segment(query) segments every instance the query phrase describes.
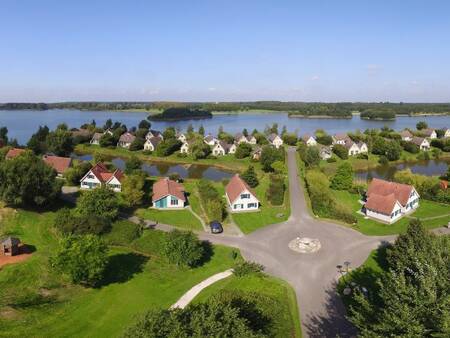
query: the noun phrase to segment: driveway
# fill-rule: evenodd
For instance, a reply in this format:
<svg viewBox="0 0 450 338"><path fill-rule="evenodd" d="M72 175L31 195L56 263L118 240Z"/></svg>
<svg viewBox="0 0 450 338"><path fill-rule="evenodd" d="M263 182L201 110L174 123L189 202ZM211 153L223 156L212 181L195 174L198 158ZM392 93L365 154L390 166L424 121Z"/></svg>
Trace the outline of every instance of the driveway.
<svg viewBox="0 0 450 338"><path fill-rule="evenodd" d="M295 290L299 307L303 334L308 337L351 337L356 335L355 328L345 319L345 309L336 291L336 282L339 275L338 265L344 266L344 262L348 262L351 268L355 268L361 265L367 258L370 252L382 244L394 240L396 236L374 237L369 237L349 228L329 222L323 222L309 215L303 189L299 182L295 148L290 147L288 151L288 161L291 210L291 217L286 222L269 226L256 231L244 237L239 238L228 236L216 236L209 234L200 234L201 238L212 242L236 247L240 249L243 256L248 260L257 262L265 266L266 272L289 282ZM289 249L288 243L297 237L307 237L320 239L321 248L317 253L304 254L295 252Z"/></svg>

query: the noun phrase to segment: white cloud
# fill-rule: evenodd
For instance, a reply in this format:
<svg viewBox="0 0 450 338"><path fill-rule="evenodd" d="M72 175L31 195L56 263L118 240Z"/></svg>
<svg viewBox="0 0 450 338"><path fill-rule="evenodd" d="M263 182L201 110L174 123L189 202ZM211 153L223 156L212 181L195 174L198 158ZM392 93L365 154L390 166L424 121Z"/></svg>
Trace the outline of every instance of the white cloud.
<svg viewBox="0 0 450 338"><path fill-rule="evenodd" d="M320 80L320 76L318 75L314 75L311 77L311 81L316 81Z"/></svg>
<svg viewBox="0 0 450 338"><path fill-rule="evenodd" d="M217 90L216 89L215 87L209 87L208 90L209 92L213 92Z"/></svg>
<svg viewBox="0 0 450 338"><path fill-rule="evenodd" d="M366 67L366 69L369 75L375 75L379 73L384 68L380 65L376 64L368 64Z"/></svg>

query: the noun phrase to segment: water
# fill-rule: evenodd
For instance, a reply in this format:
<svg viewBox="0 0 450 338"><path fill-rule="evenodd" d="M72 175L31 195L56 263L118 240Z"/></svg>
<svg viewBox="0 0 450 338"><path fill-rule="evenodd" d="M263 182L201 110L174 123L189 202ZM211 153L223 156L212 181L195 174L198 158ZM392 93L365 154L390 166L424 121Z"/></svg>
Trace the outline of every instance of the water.
<svg viewBox="0 0 450 338"><path fill-rule="evenodd" d="M203 178L214 181L220 181L224 179L228 179L232 177L233 173L229 171L223 170L212 166L202 165L181 165L158 162L156 163L144 163L141 168L145 172L152 176L159 176L166 177L172 174L177 173L182 179L199 179ZM111 162L117 169L125 170L125 161L120 158L114 158ZM92 155L74 155L71 157L86 161L92 160Z"/></svg>
<svg viewBox="0 0 450 338"><path fill-rule="evenodd" d="M212 119L185 121L152 121L153 128L163 130L170 125L184 131L190 123L197 129L200 125L204 126L207 133L216 134L220 126L224 127L225 131L232 133L240 132L244 127L251 131L255 128L262 131L265 127L274 123L278 123L280 130L284 124L289 131L301 133L311 133L320 128L324 129L331 134L339 132L354 131L358 129L362 131L368 128L380 128L386 125L393 129L398 130L406 128L415 128L416 123L420 121L427 121L430 127L437 128L450 127L450 116L406 117L397 117L396 121L375 121L361 120L358 115L350 119L313 119L289 118L287 113L247 113L241 114L215 115ZM94 119L100 127L110 118L114 121L120 121L129 127L136 126L141 120L146 118L148 114L144 112L93 111L66 110L56 110L38 111L27 110L17 111L0 111L0 126L8 126L10 138L17 138L20 144L25 144L40 125L46 125L53 130L59 123L67 123L70 128L77 127Z"/></svg>
<svg viewBox="0 0 450 338"><path fill-rule="evenodd" d="M355 175L358 179L365 180L369 177L385 179L392 180L396 172L401 170L410 169L413 173L418 174L422 174L428 176L440 176L446 173L447 169L450 164L450 160L430 160L428 161L423 161L411 163L404 163L393 165L384 165L368 171L361 172L357 172Z"/></svg>

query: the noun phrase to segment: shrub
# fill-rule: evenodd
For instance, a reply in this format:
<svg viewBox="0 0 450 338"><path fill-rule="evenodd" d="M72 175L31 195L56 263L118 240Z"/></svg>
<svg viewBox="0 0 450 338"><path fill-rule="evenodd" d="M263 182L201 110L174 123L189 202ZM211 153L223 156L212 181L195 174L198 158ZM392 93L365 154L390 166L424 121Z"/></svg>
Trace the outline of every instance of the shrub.
<svg viewBox="0 0 450 338"><path fill-rule="evenodd" d="M385 165L389 163L389 161L387 157L383 155L382 154L379 158L379 162L381 165Z"/></svg>
<svg viewBox="0 0 450 338"><path fill-rule="evenodd" d="M354 173L351 164L347 162L343 162L343 163L339 165L337 169L336 174L332 177L330 187L335 190L350 190L353 184L353 177Z"/></svg>
<svg viewBox="0 0 450 338"><path fill-rule="evenodd" d="M210 221L215 220L222 221L226 216L226 208L225 204L218 191L210 181L203 179L198 182L197 186L202 204L203 204L205 212L206 212Z"/></svg>
<svg viewBox="0 0 450 338"><path fill-rule="evenodd" d="M270 181L269 186L266 192L266 198L273 206L282 205L284 201L285 187L284 178L283 176L277 175L272 174L271 176L270 174Z"/></svg>
<svg viewBox="0 0 450 338"><path fill-rule="evenodd" d="M240 143L237 147L235 154L235 157L238 159L242 159L251 155L252 149L251 145L246 143Z"/></svg>
<svg viewBox="0 0 450 338"><path fill-rule="evenodd" d="M79 198L77 204L77 214L83 216L88 216L95 215L102 218L112 221L117 217L119 209L119 205L117 196L113 191L106 187L99 188L83 192Z"/></svg>
<svg viewBox="0 0 450 338"><path fill-rule="evenodd" d="M80 184L80 181L84 176L90 169L92 165L88 162L86 161L82 161L67 170L64 174L67 184L71 185L76 186Z"/></svg>
<svg viewBox="0 0 450 338"><path fill-rule="evenodd" d="M157 146L156 152L157 156L165 157L170 155L179 150L181 146L181 142L176 139L168 139L163 141Z"/></svg>
<svg viewBox="0 0 450 338"><path fill-rule="evenodd" d="M332 149L333 153L337 155L339 158L344 159L342 160L348 159L348 150L344 146L339 144L335 144Z"/></svg>
<svg viewBox="0 0 450 338"><path fill-rule="evenodd" d="M240 176L251 188L255 188L259 183L258 178L255 171L253 166L251 165L250 165L247 170L240 175Z"/></svg>
<svg viewBox="0 0 450 338"><path fill-rule="evenodd" d="M277 161L284 161L285 154L283 148L277 149L271 146L265 146L262 148L260 162L262 166L263 171L267 172L271 172L273 171L272 164L273 163Z"/></svg>
<svg viewBox="0 0 450 338"><path fill-rule="evenodd" d="M54 226L65 235L70 234L82 235L86 234L90 234L99 235L107 232L110 228L110 220L100 217L96 215L78 215L73 211L67 208L64 208L59 210L56 214L54 222Z"/></svg>
<svg viewBox="0 0 450 338"><path fill-rule="evenodd" d="M105 235L104 234L104 238L107 243L111 245L117 245L130 246L130 243L139 238L142 234L142 226L138 224L133 223L129 221L117 221L112 224L110 232Z"/></svg>
<svg viewBox="0 0 450 338"><path fill-rule="evenodd" d="M415 154L419 153L420 151L420 147L415 144L411 142L402 141L401 144L404 150L410 153Z"/></svg>
<svg viewBox="0 0 450 338"><path fill-rule="evenodd" d="M133 155L128 159L125 161L125 172L126 174L130 174L137 170L140 170L142 165L142 161L136 156Z"/></svg>
<svg viewBox="0 0 450 338"><path fill-rule="evenodd" d="M163 251L169 262L181 266L194 267L199 265L205 252L202 244L194 233L184 231L174 230L168 234L165 240Z"/></svg>
<svg viewBox="0 0 450 338"><path fill-rule="evenodd" d="M235 276L240 277L242 277L251 274L256 274L261 272L264 271L264 266L255 262L251 262L245 261L244 262L240 262L236 264L233 268L233 272Z"/></svg>

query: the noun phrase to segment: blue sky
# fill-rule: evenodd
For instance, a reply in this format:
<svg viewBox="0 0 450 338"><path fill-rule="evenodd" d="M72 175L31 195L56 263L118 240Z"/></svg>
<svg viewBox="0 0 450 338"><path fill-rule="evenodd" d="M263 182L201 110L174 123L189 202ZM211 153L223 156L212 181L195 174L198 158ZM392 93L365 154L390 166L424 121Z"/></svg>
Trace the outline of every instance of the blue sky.
<svg viewBox="0 0 450 338"><path fill-rule="evenodd" d="M380 1L273 1L256 0L162 1L50 1L0 0L0 102L20 101L125 100L151 101L156 100L212 101L263 100L332 101L373 101L450 102L450 1Z"/></svg>

